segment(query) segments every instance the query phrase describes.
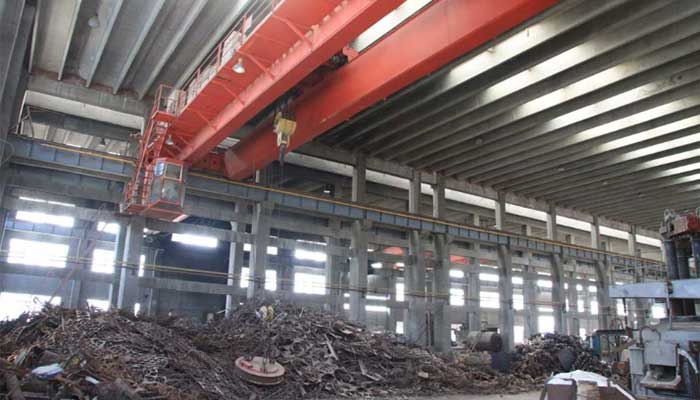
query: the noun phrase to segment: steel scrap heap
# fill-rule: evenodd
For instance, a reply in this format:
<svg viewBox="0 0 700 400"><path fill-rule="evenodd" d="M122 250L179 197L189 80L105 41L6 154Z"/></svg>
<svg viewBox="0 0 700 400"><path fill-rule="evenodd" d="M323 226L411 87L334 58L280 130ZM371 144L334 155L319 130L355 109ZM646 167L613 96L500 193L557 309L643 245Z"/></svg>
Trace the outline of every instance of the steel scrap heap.
<svg viewBox="0 0 700 400"><path fill-rule="evenodd" d="M554 374L576 370L580 370L597 373L606 377L611 377L611 367L598 359L590 348L585 347L580 337L563 335L552 333L532 335L525 344L517 345L513 357L513 365L512 372L516 374L528 375L534 378L545 377Z"/></svg>
<svg viewBox="0 0 700 400"><path fill-rule="evenodd" d="M0 323L0 393L10 393L9 399L22 399L22 392L39 393L49 398L106 399L283 399L337 397L387 397L442 392L481 393L500 393L533 390L543 379L520 373L506 375L439 356L421 348L402 344L397 336L369 333L364 328L325 312L288 304L274 304L275 317L264 321L257 312L260 305L248 304L237 309L231 318L202 325L180 318L153 320L117 311L75 310L46 306L41 312L21 315L17 320ZM243 379L235 371L234 362L239 356L266 356L284 366L286 373L281 384L274 386L258 386Z"/></svg>

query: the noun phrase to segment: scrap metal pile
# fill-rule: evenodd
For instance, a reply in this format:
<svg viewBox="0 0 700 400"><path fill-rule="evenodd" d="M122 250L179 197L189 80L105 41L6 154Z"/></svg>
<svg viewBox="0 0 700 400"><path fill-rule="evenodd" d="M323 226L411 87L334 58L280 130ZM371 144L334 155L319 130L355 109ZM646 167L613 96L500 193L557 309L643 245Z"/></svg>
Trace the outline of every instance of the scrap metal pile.
<svg viewBox="0 0 700 400"><path fill-rule="evenodd" d="M567 372L575 370L580 370L597 373L606 377L611 377L611 367L597 359L590 348L585 347L581 339L576 336L569 336L551 333L533 335L525 344L517 345L515 349L513 369L513 373L530 376L534 378L541 378L546 377L553 373Z"/></svg>
<svg viewBox="0 0 700 400"><path fill-rule="evenodd" d="M231 319L199 325L184 319L149 320L118 312L78 311L48 306L40 313L22 315L18 320L0 323L0 392L12 392L20 387L25 391L49 394L49 398L170 399L272 399L334 397L387 397L439 392L492 393L515 392L534 389L540 380L528 372L506 375L441 357L423 349L402 344L396 336L371 334L360 326L347 322L327 313L293 305L275 304L273 317L261 318L258 305L245 305L236 310ZM282 365L286 371L281 383L274 386L262 386L251 383L237 373L233 363L239 356L264 356Z"/></svg>

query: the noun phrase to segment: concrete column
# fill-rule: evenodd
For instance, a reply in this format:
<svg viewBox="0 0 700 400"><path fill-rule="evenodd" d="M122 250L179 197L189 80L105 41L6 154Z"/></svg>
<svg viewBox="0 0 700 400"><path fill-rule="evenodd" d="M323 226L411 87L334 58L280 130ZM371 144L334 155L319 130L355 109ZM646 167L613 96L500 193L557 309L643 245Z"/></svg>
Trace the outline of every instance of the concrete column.
<svg viewBox="0 0 700 400"><path fill-rule="evenodd" d="M139 302L138 292L138 269L143 241L143 232L145 225L145 218L138 216L132 216L126 229L126 233L124 251L122 259L122 264L117 304L117 308L133 312L135 304Z"/></svg>
<svg viewBox="0 0 700 400"><path fill-rule="evenodd" d="M552 284L552 288L551 292L554 323L554 328L556 332L562 333L566 333L566 325L564 321L564 317L565 301L563 293L563 264L560 254L552 254L551 262ZM547 225L547 238L550 240L557 240L558 232L556 221L556 208L554 204L549 204L546 215Z"/></svg>
<svg viewBox="0 0 700 400"><path fill-rule="evenodd" d="M449 310L449 292L450 288L449 273L451 264L450 257L450 239L447 235L439 234L434 237L436 261L433 271L433 280L432 284L433 302L432 306L433 312L433 346L435 351L440 352L445 352L451 349L450 321Z"/></svg>
<svg viewBox="0 0 700 400"><path fill-rule="evenodd" d="M291 300L293 288L294 255L293 254L293 250L283 249L278 249L276 270L277 294L280 299Z"/></svg>
<svg viewBox="0 0 700 400"><path fill-rule="evenodd" d="M115 237L114 250L114 265L113 280L110 286L109 300L111 308L116 308L118 305L118 297L123 261L124 252L126 243L127 225L124 221L120 221L120 227L118 232Z"/></svg>
<svg viewBox="0 0 700 400"><path fill-rule="evenodd" d="M435 174L435 179L436 183L432 186L433 190L433 217L439 219L444 219L446 215L446 208L445 185L445 179L444 175L439 174Z"/></svg>
<svg viewBox="0 0 700 400"><path fill-rule="evenodd" d="M367 255L368 241L368 231L371 225L368 221L354 221L352 225L351 248L351 253L349 277L350 307L350 320L362 323L366 323L366 294L368 282L368 259Z"/></svg>
<svg viewBox="0 0 700 400"><path fill-rule="evenodd" d="M556 221L556 206L553 204L548 204L546 215L547 239L556 241L558 238L558 227Z"/></svg>
<svg viewBox="0 0 700 400"><path fill-rule="evenodd" d="M569 306L568 314L569 318L569 335L579 335L580 329L580 318L578 310L578 293L576 289L576 273L571 271L568 275L568 289L567 291Z"/></svg>
<svg viewBox="0 0 700 400"><path fill-rule="evenodd" d="M598 329L609 329L611 320L615 317L615 307L612 306L609 294L609 289L611 282L611 276L612 270L607 260L596 261L595 268L597 277L596 282L597 289L596 296L598 303ZM602 241L600 233L600 222L598 216L593 216L593 221L591 224L591 247L600 250L605 250L605 243Z"/></svg>
<svg viewBox="0 0 700 400"><path fill-rule="evenodd" d="M227 285L234 288L239 288L244 256L244 244L237 242L229 242L229 252ZM236 307L237 302L234 296L230 294L226 296L225 311L225 317L229 318ZM231 230L235 232L241 233L245 232L245 224L230 220ZM236 203L233 210L237 213L242 213L243 204Z"/></svg>
<svg viewBox="0 0 700 400"><path fill-rule="evenodd" d="M342 257L330 254L330 248L334 247L338 248L342 247L342 243L338 236L341 224L339 219L331 218L329 221L329 226L333 231L333 235L325 238L329 251L327 255L326 262L325 277L326 293L329 297L329 303L325 305L327 310L333 313L338 313L343 302L340 278L341 274Z"/></svg>
<svg viewBox="0 0 700 400"><path fill-rule="evenodd" d="M409 182L409 191L408 212L414 214L422 214L420 209L421 203L420 199L421 197L421 183L422 183L420 171L414 169L412 178Z"/></svg>
<svg viewBox="0 0 700 400"><path fill-rule="evenodd" d="M365 156L361 154L357 154L355 157L355 165L353 169L352 182L352 201L355 202L361 203L365 202L366 198L366 160Z"/></svg>
<svg viewBox="0 0 700 400"><path fill-rule="evenodd" d="M425 260L423 254L423 239L420 231L411 231L409 234L409 255L410 261L406 266L404 275L407 301L408 301L408 308L405 320L405 334L408 342L422 345L426 345L428 336L426 321L426 269Z"/></svg>
<svg viewBox="0 0 700 400"><path fill-rule="evenodd" d="M397 298L396 297L396 271L387 268L382 270L386 280L386 286L388 294L387 298L389 302L395 302ZM385 330L392 332L396 332L396 324L398 315L401 309L395 308L391 308L387 316Z"/></svg>
<svg viewBox="0 0 700 400"><path fill-rule="evenodd" d="M596 292L596 296L598 304L598 329L606 329L610 328L610 324L616 313L615 308L612 304L609 296L610 278L610 272L611 268L607 260L605 261L597 261L595 265L597 278L596 283L597 288Z"/></svg>
<svg viewBox="0 0 700 400"><path fill-rule="evenodd" d="M632 303L634 310L634 317L637 329L646 325L648 309L647 311L648 299L634 299ZM637 241L636 237L637 231L637 226L632 225L629 233L628 234L628 252L630 255L639 257L641 255L637 245ZM634 282L639 283L643 282L643 271L641 265L636 265L634 272Z"/></svg>
<svg viewBox="0 0 700 400"><path fill-rule="evenodd" d="M72 238L70 242L67 265L68 269L74 269L86 271L90 270L92 255L90 243L87 239L91 224L86 222L85 227L86 230L82 238ZM65 303L68 308L77 309L84 309L87 304L87 298L83 286L83 281L76 279L70 281L67 289L69 296ZM79 270L75 275L80 275Z"/></svg>
<svg viewBox="0 0 700 400"><path fill-rule="evenodd" d="M151 288L142 288L144 303L142 307L142 310L145 315L152 317L157 315L159 295L159 289ZM158 253L162 250L154 247L147 247L145 250L145 259L143 277L156 277L155 271L151 268L146 268L157 264Z"/></svg>
<svg viewBox="0 0 700 400"><path fill-rule="evenodd" d="M536 286L537 275L534 266L529 265L524 268L523 279L524 317L524 336L526 339L539 332L538 324L537 293L537 284Z"/></svg>
<svg viewBox="0 0 700 400"><path fill-rule="evenodd" d="M251 248L249 263L249 277L250 281L247 290L247 299L261 299L265 297L265 273L268 263L267 248L269 244L271 205L266 203L258 203L254 205L251 233L255 236Z"/></svg>
<svg viewBox="0 0 700 400"><path fill-rule="evenodd" d="M467 275L467 290L465 294L467 310L467 319L468 327L470 331L481 329L481 322L480 293L480 281L479 277L481 256L480 258L480 245L477 241L472 243L475 255L473 264L471 266ZM472 224L477 227L480 226L480 217L474 213Z"/></svg>
<svg viewBox="0 0 700 400"><path fill-rule="evenodd" d="M506 199L506 192L499 192L497 201L495 203L495 228L499 230L505 230L505 223L506 213L505 209L506 203L505 199Z"/></svg>
<svg viewBox="0 0 700 400"><path fill-rule="evenodd" d="M449 294L450 288L449 271L451 266L450 251L450 244L451 240L447 235L439 234L434 236L435 257L436 261L433 271L432 293L433 293L432 303L433 317L433 347L436 352L445 352L451 349L450 321L449 312ZM445 177L436 173L436 184L432 186L433 192L433 218L443 219L446 215L445 186Z"/></svg>
<svg viewBox="0 0 700 400"><path fill-rule="evenodd" d="M499 298L500 302L499 313L499 321L500 331L503 338L504 351L511 351L514 347L514 320L513 297L512 274L512 255L510 247L505 245L498 245L497 250L499 270Z"/></svg>
<svg viewBox="0 0 700 400"><path fill-rule="evenodd" d="M591 248L597 249L601 249L602 241L601 243L600 229L599 216L593 216L593 221L590 226L591 226Z"/></svg>

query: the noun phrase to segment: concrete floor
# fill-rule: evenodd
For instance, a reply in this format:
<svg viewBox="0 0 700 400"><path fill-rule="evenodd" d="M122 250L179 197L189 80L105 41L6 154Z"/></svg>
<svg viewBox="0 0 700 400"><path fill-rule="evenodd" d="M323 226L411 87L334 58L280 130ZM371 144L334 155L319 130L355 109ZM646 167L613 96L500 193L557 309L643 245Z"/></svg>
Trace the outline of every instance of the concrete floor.
<svg viewBox="0 0 700 400"><path fill-rule="evenodd" d="M540 397L540 391L534 392L528 392L516 394L500 395L460 395L434 396L428 397L432 400L503 400L538 400ZM425 397L418 397L420 398L415 398L415 400L426 399Z"/></svg>

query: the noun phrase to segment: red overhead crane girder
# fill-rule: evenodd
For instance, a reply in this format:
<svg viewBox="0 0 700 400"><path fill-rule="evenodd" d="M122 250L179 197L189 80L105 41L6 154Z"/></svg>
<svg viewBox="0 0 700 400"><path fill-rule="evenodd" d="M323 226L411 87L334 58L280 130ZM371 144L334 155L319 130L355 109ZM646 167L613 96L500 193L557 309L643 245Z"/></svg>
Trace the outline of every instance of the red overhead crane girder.
<svg viewBox="0 0 700 400"><path fill-rule="evenodd" d="M297 127L287 151L297 148L338 124L470 51L556 4L559 0L436 0L427 7L349 63L336 71L311 91L300 98L293 107ZM233 179L243 179L276 160L278 156L275 132L268 126L253 133L227 151L224 158L227 177Z"/></svg>
<svg viewBox="0 0 700 400"><path fill-rule="evenodd" d="M401 4L405 0L285 0L280 3L267 21L262 24L242 46L235 57L229 63L232 67L240 57L246 64L247 74L257 74L254 80L246 83L243 90L239 90L238 76L229 70L222 70L223 76L215 78L219 90L208 99L206 95L199 95L209 103L227 104L221 108L214 104L205 104L205 109L214 110L209 116L201 111L197 116L208 121L192 136L179 135L185 139L180 151L176 155L177 159L191 163L199 161L227 137L241 127L248 121L338 52L352 40ZM285 53L277 55L272 49L282 40ZM294 44L287 49L286 42ZM328 14L327 8L334 10Z"/></svg>

